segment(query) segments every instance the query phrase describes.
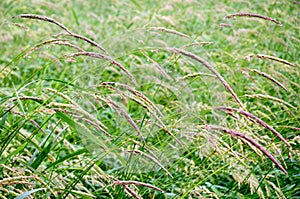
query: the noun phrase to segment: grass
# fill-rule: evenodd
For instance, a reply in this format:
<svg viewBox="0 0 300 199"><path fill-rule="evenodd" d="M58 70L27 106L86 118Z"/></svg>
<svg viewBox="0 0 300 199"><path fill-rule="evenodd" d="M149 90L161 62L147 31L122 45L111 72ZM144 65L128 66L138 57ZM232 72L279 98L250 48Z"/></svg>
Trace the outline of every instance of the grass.
<svg viewBox="0 0 300 199"><path fill-rule="evenodd" d="M0 1L1 20L0 27L0 86L0 198L234 198L300 198L299 156L300 101L299 60L299 5L294 1L282 2L268 1L252 2L236 0L215 2L208 0L202 2L194 1L66 1L62 2L50 1Z"/></svg>

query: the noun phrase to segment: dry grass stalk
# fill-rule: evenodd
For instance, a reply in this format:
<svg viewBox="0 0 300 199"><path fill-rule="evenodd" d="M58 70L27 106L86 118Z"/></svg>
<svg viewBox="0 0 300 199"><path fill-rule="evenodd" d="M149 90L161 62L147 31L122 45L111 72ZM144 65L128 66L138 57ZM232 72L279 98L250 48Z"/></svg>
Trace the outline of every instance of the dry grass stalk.
<svg viewBox="0 0 300 199"><path fill-rule="evenodd" d="M144 156L152 161L157 165L163 170L167 173L166 174L172 178L173 178L172 174L155 158L139 150L127 150L126 152L134 153L140 155Z"/></svg>
<svg viewBox="0 0 300 199"><path fill-rule="evenodd" d="M245 108L244 107L242 103L238 97L228 83L224 79L216 69L211 66L208 62L194 54L178 48L168 48L166 49L175 53L179 53L183 55L191 58L201 63L202 64L212 72L220 81L224 86L232 95L234 99L239 105L241 108Z"/></svg>
<svg viewBox="0 0 300 199"><path fill-rule="evenodd" d="M267 59L281 63L284 63L282 64L288 65L292 67L296 67L297 65L293 63L289 62L286 60L276 57L268 55L262 54L251 54L245 57L245 58L249 60L250 58L255 57L261 59Z"/></svg>
<svg viewBox="0 0 300 199"><path fill-rule="evenodd" d="M280 87L284 89L286 91L288 91L283 84L282 84L278 81L268 74L255 69L250 69L251 71L256 73L264 77L265 77L270 80L276 84Z"/></svg>
<svg viewBox="0 0 300 199"><path fill-rule="evenodd" d="M114 65L120 68L136 85L136 80L132 74L120 63L116 61L112 58L109 56L94 52L77 52L79 53L74 53L67 56L68 57L85 56L93 57L108 61L112 63Z"/></svg>
<svg viewBox="0 0 300 199"><path fill-rule="evenodd" d="M264 20L271 21L279 25L280 26L282 26L282 24L278 21L272 18L262 15L258 14L254 14L241 12L241 13L232 14L224 17L226 18L224 19L228 19L238 17L250 17L259 18Z"/></svg>
<svg viewBox="0 0 300 199"><path fill-rule="evenodd" d="M135 181L124 181L116 180L115 179L114 184L123 185L127 185L134 184L134 185L147 187L158 191L160 192L164 192L163 190L153 185L146 183Z"/></svg>
<svg viewBox="0 0 300 199"><path fill-rule="evenodd" d="M138 134L143 142L145 142L145 138L143 137L142 133L139 128L128 113L124 110L125 109L113 101L111 100L106 98L106 99L99 96L95 96L100 100L101 100L105 102L113 109L119 113L120 112L125 118L128 122L134 129Z"/></svg>
<svg viewBox="0 0 300 199"><path fill-rule="evenodd" d="M105 53L108 54L108 53L102 46L95 42L91 40L84 36L74 33L67 28L62 24L51 18L44 16L32 14L23 14L19 15L12 18L24 18L35 19L45 21L51 23L52 23L58 26L67 32L69 36L71 36L85 41L98 48Z"/></svg>
<svg viewBox="0 0 300 199"><path fill-rule="evenodd" d="M258 149L272 161L281 171L287 175L288 174L287 172L280 163L276 160L274 156L273 156L261 146L258 142L251 138L245 135L244 134L234 130L225 128L223 127L212 125L207 125L207 129L209 130L211 129L216 130L220 130L231 135L235 137L239 137L249 142L253 145Z"/></svg>
<svg viewBox="0 0 300 199"><path fill-rule="evenodd" d="M245 97L258 98L268 99L282 104L287 105L285 106L295 109L293 110L297 110L298 109L289 103L283 100L269 95L259 94L254 94L252 95L244 95Z"/></svg>
<svg viewBox="0 0 300 199"><path fill-rule="evenodd" d="M288 140L284 139L282 135L272 127L256 116L248 112L238 109L229 107L221 106L222 107L218 107L217 110L225 110L231 112L235 111L236 112L240 113L242 115L247 116L245 117L252 120L249 121L254 121L256 122L265 128L269 130L276 136L281 140L288 146L291 147L291 145L286 141Z"/></svg>
<svg viewBox="0 0 300 199"><path fill-rule="evenodd" d="M151 27L150 30L159 31L168 33L176 35L182 37L190 39L190 36L187 35L183 33L179 32L175 30L169 29L162 27Z"/></svg>

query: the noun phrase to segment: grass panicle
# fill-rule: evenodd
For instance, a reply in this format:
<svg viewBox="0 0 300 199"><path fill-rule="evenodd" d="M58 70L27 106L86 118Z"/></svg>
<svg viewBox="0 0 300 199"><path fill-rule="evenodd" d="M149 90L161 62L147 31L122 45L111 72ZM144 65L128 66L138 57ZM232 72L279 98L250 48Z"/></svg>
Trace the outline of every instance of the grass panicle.
<svg viewBox="0 0 300 199"><path fill-rule="evenodd" d="M102 86L106 86L110 85L120 87L125 89L131 93L137 98L143 102L143 103L147 105L147 108L149 105L149 109L153 110L151 112L154 110L161 116L163 116L162 112L158 109L152 101L142 93L136 90L128 85L122 83L114 82L103 82L99 85ZM130 97L129 95L128 97Z"/></svg>
<svg viewBox="0 0 300 199"><path fill-rule="evenodd" d="M145 142L145 139L140 129L123 107L122 107L118 104L112 100L107 98L99 97L101 96L96 96L99 100L103 101L108 104L111 108L119 113L120 113L125 117L128 122L134 129L138 134L143 142Z"/></svg>
<svg viewBox="0 0 300 199"><path fill-rule="evenodd" d="M172 178L173 178L172 174L164 167L162 163L159 162L156 158L149 155L139 150L126 150L127 153L134 153L140 155L141 155L152 161L162 169L166 174Z"/></svg>
<svg viewBox="0 0 300 199"><path fill-rule="evenodd" d="M258 14L254 14L241 12L241 13L232 14L225 16L225 19L229 19L237 17L243 17L258 18L269 21L273 22L280 26L283 26L281 25L283 24L278 21L272 18L262 15Z"/></svg>
<svg viewBox="0 0 300 199"><path fill-rule="evenodd" d="M101 45L94 41L82 35L76 34L77 33L73 33L71 34L57 34L56 37L64 36L68 36L76 38L84 41L92 45L93 46L97 47L99 49L107 55L109 55L109 54L106 49L101 46Z"/></svg>
<svg viewBox="0 0 300 199"><path fill-rule="evenodd" d="M44 21L55 24L56 25L66 31L67 33L72 34L72 32L62 24L51 18L46 16L44 16L33 14L21 14L12 18L24 18L35 19L39 20Z"/></svg>
<svg viewBox="0 0 300 199"><path fill-rule="evenodd" d="M107 127L100 121L94 116L87 111L85 110L77 103L69 97L63 93L51 88L46 88L48 91L60 96L65 99L69 102L71 103L70 109L71 108L73 108L74 111L77 112L81 113L83 116L87 117L92 121L98 125L98 129L102 129L100 130L106 135L110 137L111 136L107 131ZM55 104L58 105L60 104ZM65 103L64 105L66 105ZM48 106L49 108L49 105Z"/></svg>
<svg viewBox="0 0 300 199"><path fill-rule="evenodd" d="M179 78L179 80L186 80L192 78L204 76L209 77L214 77L215 79L215 75L210 74L206 73L192 73L194 74L189 74Z"/></svg>
<svg viewBox="0 0 300 199"><path fill-rule="evenodd" d="M121 69L136 85L136 80L134 76L120 63L115 60L109 56L94 52L78 52L76 53L70 54L66 57L71 57L84 56L93 57L104 60L111 62L114 65Z"/></svg>
<svg viewBox="0 0 300 199"><path fill-rule="evenodd" d="M150 30L155 31L159 31L168 33L176 35L182 37L189 39L191 39L189 35L188 37L188 35L175 30L169 29L162 27L151 27Z"/></svg>
<svg viewBox="0 0 300 199"><path fill-rule="evenodd" d="M253 145L258 149L272 161L284 174L288 175L287 171L286 171L280 163L276 160L274 156L273 156L262 147L258 142L242 133L235 130L229 129L222 127L214 125L207 125L207 129L210 130L220 130L231 135L235 137L239 137L247 141Z"/></svg>
<svg viewBox="0 0 300 199"><path fill-rule="evenodd" d="M262 54L249 54L251 55L247 55L245 58L248 60L249 60L253 57L255 57L261 59L266 59L274 61L285 64L286 65L293 67L296 67L297 65L286 60L276 57L268 55Z"/></svg>
<svg viewBox="0 0 300 199"><path fill-rule="evenodd" d="M246 94L248 95L244 95L244 97L255 98L267 99L278 103L281 104L282 104L295 110L297 110L297 107L296 107L289 103L283 100L269 95L261 94L254 94L250 95Z"/></svg>
<svg viewBox="0 0 300 199"><path fill-rule="evenodd" d="M160 118L161 117L163 117L163 115L159 109L155 106L153 102L140 92L135 90L127 85L125 84L113 82L103 82L98 85L100 86L104 86L124 96L125 97L130 99L139 104L149 112L158 122L157 126L158 126L163 129L163 131L170 135L176 142L182 146L183 145L181 141L169 130L168 129L164 123ZM114 87L110 86L112 85L122 87L131 92L134 96L127 95L127 94Z"/></svg>
<svg viewBox="0 0 300 199"><path fill-rule="evenodd" d="M215 42L195 42L193 43L184 45L182 48L182 49L186 49L187 48L200 46L213 44Z"/></svg>
<svg viewBox="0 0 300 199"><path fill-rule="evenodd" d="M214 74L220 81L229 92L230 92L234 99L238 104L241 108L244 108L244 106L239 98L228 83L227 82L214 67L209 64L208 62L194 54L190 52L177 48L168 48L167 50L171 51L172 52L181 54L197 61L202 64Z"/></svg>
<svg viewBox="0 0 300 199"><path fill-rule="evenodd" d="M130 188L129 187L128 185L121 184L121 187L122 185L125 189L125 191L128 195L133 197L137 199L142 199L137 192L136 192Z"/></svg>
<svg viewBox="0 0 300 199"><path fill-rule="evenodd" d="M142 54L148 59L146 60L150 60L154 66L156 68L157 68L160 73L169 80L172 80L172 77L169 75L167 73L161 66L161 65L151 58L145 54Z"/></svg>
<svg viewBox="0 0 300 199"><path fill-rule="evenodd" d="M58 26L67 32L69 36L71 36L85 41L89 43L98 48L105 53L108 54L106 50L100 45L97 42L93 41L86 37L72 32L66 27L62 24L51 18L46 16L37 15L33 14L21 14L12 18L24 18L35 19L52 23Z"/></svg>
<svg viewBox="0 0 300 199"><path fill-rule="evenodd" d="M260 71L256 69L250 69L250 71L254 72L270 80L280 87L286 91L288 91L282 83L281 83L270 75L266 73Z"/></svg>
<svg viewBox="0 0 300 199"><path fill-rule="evenodd" d="M20 100L31 100L39 102L41 102L44 100L42 98L33 96L21 96L17 97L14 97L9 99L8 102L12 102Z"/></svg>
<svg viewBox="0 0 300 199"><path fill-rule="evenodd" d="M217 107L217 110L224 110L232 112L237 112L241 114L242 115L247 116L245 117L251 120L249 121L253 121L253 120L265 128L269 130L282 141L289 147L291 147L291 146L286 139L284 139L282 135L271 126L269 125L265 122L256 116L250 113L243 110L238 109L229 107L221 106L222 107Z"/></svg>
<svg viewBox="0 0 300 199"><path fill-rule="evenodd" d="M82 52L86 51L84 50L80 47L71 43L70 43L66 41L56 41L52 42L52 44L65 46L76 49L77 50L81 52Z"/></svg>
<svg viewBox="0 0 300 199"><path fill-rule="evenodd" d="M232 27L232 24L224 23L220 23L219 26L219 28L230 27Z"/></svg>

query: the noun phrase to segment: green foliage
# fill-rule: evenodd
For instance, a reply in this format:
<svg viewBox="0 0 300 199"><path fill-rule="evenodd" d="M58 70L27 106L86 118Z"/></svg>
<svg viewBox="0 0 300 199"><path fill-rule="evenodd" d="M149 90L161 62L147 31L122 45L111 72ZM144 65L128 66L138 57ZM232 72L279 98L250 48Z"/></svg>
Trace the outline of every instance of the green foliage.
<svg viewBox="0 0 300 199"><path fill-rule="evenodd" d="M5 0L0 2L0 162L0 197L5 198L120 198L128 197L141 198L300 198L299 156L300 105L299 56L299 4L295 1L282 2L272 1L249 2L245 1L175 1L55 1Z"/></svg>

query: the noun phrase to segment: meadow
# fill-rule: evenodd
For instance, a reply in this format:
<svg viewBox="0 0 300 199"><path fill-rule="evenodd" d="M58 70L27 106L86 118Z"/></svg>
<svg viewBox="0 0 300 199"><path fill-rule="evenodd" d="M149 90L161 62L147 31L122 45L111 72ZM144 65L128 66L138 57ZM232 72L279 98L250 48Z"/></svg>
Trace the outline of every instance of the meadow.
<svg viewBox="0 0 300 199"><path fill-rule="evenodd" d="M282 1L206 0L202 1L192 0L145 1L133 0L94 1L90 0L67 1L49 0L1 0L0 6L0 197L5 199L40 198L235 198L300 198L300 68L300 2L293 0Z"/></svg>

